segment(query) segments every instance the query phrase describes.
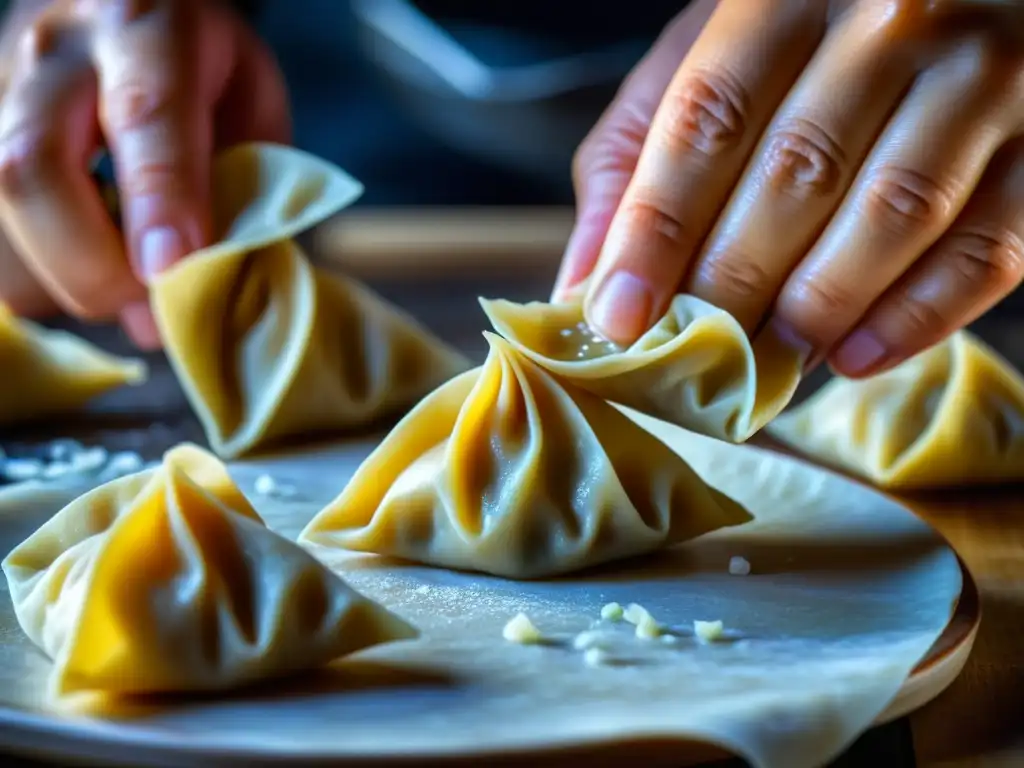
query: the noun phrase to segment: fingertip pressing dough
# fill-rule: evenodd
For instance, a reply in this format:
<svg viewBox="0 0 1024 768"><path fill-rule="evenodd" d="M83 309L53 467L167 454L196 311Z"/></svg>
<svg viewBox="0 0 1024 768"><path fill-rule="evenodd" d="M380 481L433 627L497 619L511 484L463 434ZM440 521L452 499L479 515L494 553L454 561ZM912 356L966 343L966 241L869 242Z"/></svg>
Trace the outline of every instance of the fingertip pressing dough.
<svg viewBox="0 0 1024 768"><path fill-rule="evenodd" d="M676 453L602 399L558 380L497 336L486 334L491 350L483 366L452 380L421 401L360 466L346 488L311 521L299 539L318 545L388 555L433 565L515 578L545 578L656 550L720 528L748 522L752 517L738 504L705 483Z"/></svg>
<svg viewBox="0 0 1024 768"><path fill-rule="evenodd" d="M48 329L26 320L16 318L7 306L0 305L0 425L11 425L79 410L96 397L119 386L140 384L146 379L147 369L143 361L114 356L67 332Z"/></svg>
<svg viewBox="0 0 1024 768"><path fill-rule="evenodd" d="M217 157L213 171L213 198L218 241L163 272L152 286L153 310L171 362L216 454L233 458L296 437L355 429L394 414L468 366L468 360L424 329L418 322L354 281L315 267L292 238L352 203L362 193L362 185L341 170L302 151L270 144L241 144Z"/></svg>
<svg viewBox="0 0 1024 768"><path fill-rule="evenodd" d="M588 327L583 316L581 286L568 302L555 304L536 302L521 305L506 300L480 300L495 330L536 363L574 385L610 401L697 432L732 442L744 442L787 406L799 383L803 362L800 354L783 343L769 328L750 341L742 327L731 315L693 296L676 295L665 315L635 343L624 349L598 338Z"/></svg>
<svg viewBox="0 0 1024 768"><path fill-rule="evenodd" d="M212 454L185 444L167 452L160 467L114 480L74 500L10 553L2 563L18 621L29 638L53 660L52 692L59 695L87 691L118 695L219 691L312 668L372 645L417 636L411 625L354 591L303 549L269 530Z"/></svg>
<svg viewBox="0 0 1024 768"><path fill-rule="evenodd" d="M969 332L960 332L893 369L866 380L833 379L806 402L779 417L767 430L774 438L816 460L846 470L884 488L908 490L1024 480L1024 379L1009 363Z"/></svg>

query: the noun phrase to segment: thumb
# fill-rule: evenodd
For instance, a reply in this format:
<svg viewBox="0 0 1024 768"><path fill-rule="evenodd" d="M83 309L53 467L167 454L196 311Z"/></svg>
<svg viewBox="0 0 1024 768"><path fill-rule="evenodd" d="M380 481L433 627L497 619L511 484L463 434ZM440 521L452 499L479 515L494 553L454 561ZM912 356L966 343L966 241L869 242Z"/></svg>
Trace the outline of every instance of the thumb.
<svg viewBox="0 0 1024 768"><path fill-rule="evenodd" d="M573 161L573 184L576 197L576 219L552 293L552 301L564 300L568 292L590 276L596 264L615 213L632 177L653 117L676 70L718 4L718 0L698 0L670 23L651 49L632 71L605 112L579 147Z"/></svg>

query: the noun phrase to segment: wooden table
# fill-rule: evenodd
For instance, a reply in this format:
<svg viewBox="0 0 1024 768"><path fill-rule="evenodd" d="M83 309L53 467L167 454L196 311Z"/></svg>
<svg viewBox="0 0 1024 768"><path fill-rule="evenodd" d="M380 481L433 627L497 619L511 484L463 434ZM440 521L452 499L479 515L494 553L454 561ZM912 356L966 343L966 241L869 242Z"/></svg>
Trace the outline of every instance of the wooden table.
<svg viewBox="0 0 1024 768"><path fill-rule="evenodd" d="M970 568L981 591L984 618L973 654L960 678L939 699L909 717L867 733L833 768L875 767L879 762L910 768L1024 768L1024 490L1024 486L999 490L949 493L902 500L945 535ZM369 282L386 297L405 307L442 337L481 360L486 348L480 331L488 326L475 300L480 294L522 300L546 297L571 220L567 211L521 210L514 212L484 212L354 213L320 230L311 247L320 257ZM96 415L75 422L0 435L4 447L68 435L113 449L131 449L152 460L181 439L202 441L202 434L161 354L150 356L152 378L144 388L124 391L101 402ZM974 329L1024 371L1024 316L1005 312L990 315ZM117 329L62 324L110 349L129 353L128 344ZM802 386L800 397L821 383L820 373Z"/></svg>

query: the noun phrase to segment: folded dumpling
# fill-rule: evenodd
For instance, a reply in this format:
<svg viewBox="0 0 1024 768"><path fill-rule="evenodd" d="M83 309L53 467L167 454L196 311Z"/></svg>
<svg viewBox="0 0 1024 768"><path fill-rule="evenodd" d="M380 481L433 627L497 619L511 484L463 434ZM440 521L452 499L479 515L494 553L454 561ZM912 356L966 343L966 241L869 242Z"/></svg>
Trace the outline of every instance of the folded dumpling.
<svg viewBox="0 0 1024 768"><path fill-rule="evenodd" d="M706 484L678 455L606 401L555 378L496 336L486 333L491 350L483 366L451 380L422 401L363 463L343 492L308 524L299 540L320 545L394 556L433 565L523 579L552 576L647 552L752 519L741 506Z"/></svg>
<svg viewBox="0 0 1024 768"><path fill-rule="evenodd" d="M55 661L53 684L56 694L87 690L111 694L179 693L222 690L311 668L375 644L416 636L410 625L354 591L302 548L269 530L212 454L185 444L170 451L158 468L112 481L73 501L19 546L3 562L17 618L28 637Z"/></svg>
<svg viewBox="0 0 1024 768"><path fill-rule="evenodd" d="M119 386L140 383L146 378L146 367L142 361L116 357L67 332L48 329L17 317L4 305L0 303L0 425L9 425L81 409L92 399Z"/></svg>
<svg viewBox="0 0 1024 768"><path fill-rule="evenodd" d="M834 379L804 403L777 418L766 430L775 438L817 460L847 470L887 489L917 489L1024 480L1024 380L1012 366L970 333L962 331L891 370L865 380Z"/></svg>
<svg viewBox="0 0 1024 768"><path fill-rule="evenodd" d="M691 295L676 295L664 317L630 347L622 348L596 335L584 320L581 288L570 301L556 304L482 300L482 305L495 330L515 345L518 350L560 378L601 397L702 434L732 442L745 442L783 409L796 391L804 360L769 331L761 332L752 343L733 316Z"/></svg>
<svg viewBox="0 0 1024 768"><path fill-rule="evenodd" d="M403 313L358 283L314 267L293 237L351 203L363 190L360 184L339 169L299 150L266 144L246 144L231 149L216 158L213 176L213 195L218 242L180 262L156 280L152 292L155 314L169 357L215 452L231 458L290 438L361 427L396 413L468 366L468 361Z"/></svg>

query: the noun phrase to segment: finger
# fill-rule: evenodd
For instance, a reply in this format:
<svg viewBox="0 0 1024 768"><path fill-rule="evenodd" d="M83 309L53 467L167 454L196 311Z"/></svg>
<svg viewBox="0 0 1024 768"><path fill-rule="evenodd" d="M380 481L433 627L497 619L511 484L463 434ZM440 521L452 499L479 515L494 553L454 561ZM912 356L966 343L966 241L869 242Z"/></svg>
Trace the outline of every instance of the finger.
<svg viewBox="0 0 1024 768"><path fill-rule="evenodd" d="M146 294L128 266L119 236L86 169L98 136L96 124L96 87L82 32L48 17L39 19L24 37L12 81L0 108L0 217L9 239L29 269L67 312L85 318L105 318Z"/></svg>
<svg viewBox="0 0 1024 768"><path fill-rule="evenodd" d="M672 22L626 80L604 114L580 146L573 160L573 182L577 206L576 220L553 291L553 301L563 299L567 291L588 277L596 263L613 216L634 171L653 116L680 62L694 43L717 4L717 0L698 0Z"/></svg>
<svg viewBox="0 0 1024 768"><path fill-rule="evenodd" d="M774 317L813 351L812 360L823 356L846 335L872 305L951 225L976 187L992 156L1014 129L1009 120L1016 109L1005 67L996 55L975 46L966 46L922 75L870 154L845 201L809 254L789 276L776 303Z"/></svg>
<svg viewBox="0 0 1024 768"><path fill-rule="evenodd" d="M121 201L125 234L135 270L145 282L206 242L209 228L209 178L212 149L212 129L208 105L202 102L198 72L199 50L199 6L192 0L112 0L99 5L93 18L93 53L100 84L100 121L113 159Z"/></svg>
<svg viewBox="0 0 1024 768"><path fill-rule="evenodd" d="M792 269L809 249L839 205L866 155L916 74L919 47L907 38L908 20L879 14L877 6L869 6L862 12L848 16L834 28L769 125L741 182L696 260L686 283L688 291L733 314L750 333L760 324Z"/></svg>
<svg viewBox="0 0 1024 768"><path fill-rule="evenodd" d="M1024 140L1017 140L1000 151L971 201L955 225L871 310L854 331L829 358L830 365L841 375L856 377L871 375L892 367L936 343L973 321L1020 285L1024 274Z"/></svg>
<svg viewBox="0 0 1024 768"><path fill-rule="evenodd" d="M230 39L233 60L225 67L230 74L226 83L215 85L215 92L209 95L217 104L215 114L215 147L225 147L240 143L257 141L287 144L291 142L292 130L288 94L278 65L269 49L260 43L257 37L247 25L234 23L222 13L217 15L215 23L205 26L205 33L208 39L202 44L222 53Z"/></svg>
<svg viewBox="0 0 1024 768"><path fill-rule="evenodd" d="M823 33L827 3L794 3L789 0L723 0L675 75L655 115L632 178L611 223L587 297L586 310L589 321L606 337L625 344L634 340L663 312L695 253L725 203L762 130L809 58Z"/></svg>

